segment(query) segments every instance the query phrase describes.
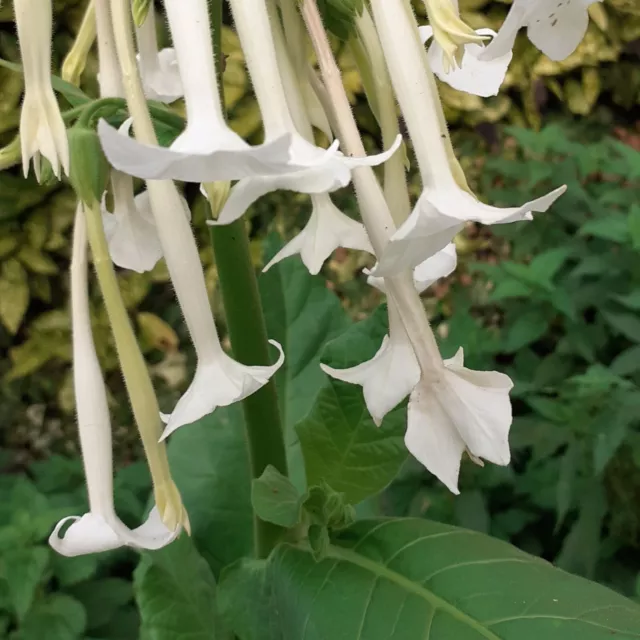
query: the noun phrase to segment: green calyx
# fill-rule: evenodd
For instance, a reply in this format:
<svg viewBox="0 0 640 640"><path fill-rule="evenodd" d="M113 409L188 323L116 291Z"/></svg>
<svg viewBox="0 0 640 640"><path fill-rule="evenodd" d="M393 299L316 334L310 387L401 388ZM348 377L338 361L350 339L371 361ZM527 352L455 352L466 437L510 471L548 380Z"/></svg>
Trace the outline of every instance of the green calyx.
<svg viewBox="0 0 640 640"><path fill-rule="evenodd" d="M68 130L68 135L70 158L70 170L69 179L79 199L88 206L100 201L107 187L110 173L110 166L102 150L97 132L77 125Z"/></svg>

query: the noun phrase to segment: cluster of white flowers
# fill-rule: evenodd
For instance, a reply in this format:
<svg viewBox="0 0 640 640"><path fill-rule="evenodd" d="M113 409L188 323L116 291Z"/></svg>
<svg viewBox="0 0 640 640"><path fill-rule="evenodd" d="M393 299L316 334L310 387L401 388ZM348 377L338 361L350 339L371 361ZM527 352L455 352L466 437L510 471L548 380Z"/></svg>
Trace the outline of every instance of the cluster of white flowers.
<svg viewBox="0 0 640 640"><path fill-rule="evenodd" d="M555 61L569 55L578 45L588 26L588 5L597 0L515 0L500 31L472 30L461 20L456 0L425 0L430 26L418 26L409 0L369 0L355 20L379 94L377 98L386 151L366 157L314 0L228 0L264 124L264 144L250 146L227 125L223 110L206 0L163 0L173 47L158 51L153 6L136 33L137 52L130 29L130 0L95 0L101 96L126 98L131 118L118 131L102 119L98 127L101 146L111 166L111 211L102 196L103 231L113 263L123 268L147 272L164 256L197 356L197 366L190 386L169 416L161 439L219 408L242 400L265 385L283 363L283 350L272 366L244 366L225 354L219 340L190 223L190 212L173 181L204 183L236 181L213 224L224 225L240 218L258 198L280 188L310 195L313 207L308 224L265 268L296 253L314 274L337 247L366 251L376 257L367 282L388 295L389 331L373 359L345 371L322 366L328 375L363 387L366 404L376 424L404 398L409 397L406 445L412 454L456 494L460 461L465 450L475 462L510 463L511 380L503 373L465 369L462 348L448 361L441 357L419 295L457 267L453 239L469 220L488 225L530 220L533 212L545 212L564 191L564 186L520 206L502 209L480 202L469 189L452 148L433 74L456 89L484 96L496 95L507 71L518 30L526 26L530 41ZM178 496L157 507L143 526L131 532L117 518L113 509L110 425L104 385L91 335L87 296L86 231L82 204L77 215L72 272L72 309L77 410L91 509L61 536L62 521L50 539L58 551L70 555L127 545L150 548L164 545L189 525ZM52 16L51 0L13 0L26 84L20 130L24 171L32 161L37 177L43 155L57 174L69 172L70 159L66 131L50 80ZM187 126L168 148L158 145L145 99L168 103L184 97ZM396 100L406 126L424 189L410 212L402 154L394 154L402 143L395 111ZM353 181L363 224L345 215L333 204L330 194ZM317 145L314 127L335 140L327 149ZM146 181L146 190L134 197L133 176ZM313 68L305 54L311 41L320 72ZM385 164L383 187L371 167ZM165 475L153 481L172 485Z"/></svg>

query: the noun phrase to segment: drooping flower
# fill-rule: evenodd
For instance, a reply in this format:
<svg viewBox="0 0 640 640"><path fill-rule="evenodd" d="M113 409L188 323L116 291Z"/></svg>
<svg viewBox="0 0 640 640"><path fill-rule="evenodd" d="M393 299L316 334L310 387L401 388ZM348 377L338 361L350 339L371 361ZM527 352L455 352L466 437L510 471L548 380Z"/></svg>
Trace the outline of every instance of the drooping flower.
<svg viewBox="0 0 640 640"><path fill-rule="evenodd" d="M69 151L66 130L52 86L51 81L52 0L14 0L14 9L24 75L25 88L20 121L20 136L24 176L28 174L31 159L36 177L40 181L41 169L41 157L45 157L50 163L54 174L59 178L62 170L68 175L69 169Z"/></svg>
<svg viewBox="0 0 640 640"><path fill-rule="evenodd" d="M133 181L131 177L114 169L111 173L111 182L113 201L113 212L107 209L105 192L101 205L103 222L112 261L118 266L140 272L150 271L162 256L162 250L151 211L148 195L144 192L134 198ZM106 2L98 2L96 8L96 18L98 49L100 93L102 97L123 97L124 93L112 28L109 6ZM127 135L133 120L127 119L120 128ZM184 206L188 215L188 207Z"/></svg>
<svg viewBox="0 0 640 640"><path fill-rule="evenodd" d="M385 336L379 349L373 358L349 369L337 369L321 364L323 371L332 377L343 381L362 386L366 406L376 425L380 425L385 415L409 395L419 382L421 375L420 367L412 345L401 319L396 303L389 297L388 302L389 334ZM422 293L437 280L451 274L456 268L457 260L455 245L451 244L416 268L413 275L414 285L418 293ZM386 294L386 286L383 278L369 276L368 283Z"/></svg>
<svg viewBox="0 0 640 640"><path fill-rule="evenodd" d="M206 182L237 179L250 175L277 174L289 160L290 137L277 132L266 131L266 143L253 148L229 128L225 121L221 104L206 0L166 0L165 5L183 87L187 120L186 127L169 148L139 142L119 133L104 121L100 121L98 129L105 154L113 166L124 173L146 179L173 179L191 182Z"/></svg>
<svg viewBox="0 0 640 640"><path fill-rule="evenodd" d="M552 60L557 61L563 60L573 53L585 36L589 21L588 6L603 0L514 0L507 16L497 35L478 57L482 61L489 61L507 55L513 48L519 30L526 26L528 39L541 51Z"/></svg>
<svg viewBox="0 0 640 640"><path fill-rule="evenodd" d="M133 182L131 177L113 169L111 179L113 198L113 212L107 209L106 194L102 202L103 221L111 258L115 265L141 273L152 270L163 254L152 212L148 193L145 191L134 197ZM185 214L190 215L189 210L185 202Z"/></svg>
<svg viewBox="0 0 640 640"><path fill-rule="evenodd" d="M484 46L474 43L465 45L460 66L450 67L448 71L443 64L443 51L436 40L428 48L428 59L432 70L440 80L445 82L455 89L483 97L498 95L513 55L510 50L504 55L488 61L482 61L479 56L484 50ZM427 43L433 35L433 30L429 25L418 28L423 43ZM477 29L476 34L484 36L495 36L496 32L490 29Z"/></svg>
<svg viewBox="0 0 640 640"><path fill-rule="evenodd" d="M176 54L174 48L165 48L159 51L156 30L156 21L154 5L152 1L149 5L148 12L141 26L136 28L136 35L139 52L137 58L146 98L169 104L181 98L184 94Z"/></svg>
<svg viewBox="0 0 640 640"><path fill-rule="evenodd" d="M358 166L374 166L383 163L394 154L401 144L401 137L399 134L391 148L378 155L354 158L344 155L337 150L333 153L324 152L324 156L307 169L298 167L283 172L279 175L249 177L239 181L233 188L217 220L208 222L213 225L227 224L241 217L252 203L263 195L276 190L289 190L307 194L318 195L329 193L347 185L351 180L351 171ZM313 138L312 128L305 108L303 96L287 51L280 23L277 16L268 21L273 31L273 45L279 70L278 76L286 93L284 108L292 121L287 127L293 132L298 145L305 145L310 149L318 149L310 142ZM343 216L341 222L343 229L348 225L349 219ZM245 5L247 0L242 0L240 4ZM262 4L262 0L257 0L257 4Z"/></svg>
<svg viewBox="0 0 640 640"><path fill-rule="evenodd" d="M424 0L430 26L438 47L440 58L439 63L446 72L461 65L466 46L473 43L480 44L484 39L483 35L473 31L460 17L456 0Z"/></svg>
<svg viewBox="0 0 640 640"><path fill-rule="evenodd" d="M363 225L342 213L332 202L330 196L324 195L311 196L312 206L312 213L306 226L270 260L262 271L267 271L275 264L288 257L299 254L303 262L311 274L317 274L328 257L339 247L374 253Z"/></svg>
<svg viewBox="0 0 640 640"><path fill-rule="evenodd" d="M423 183L423 192L409 218L395 233L378 259L374 274L380 276L392 276L408 268L413 268L446 246L463 227L466 220L488 224L498 224L531 219L532 213L546 211L565 190L564 186L519 207L499 208L483 204L457 184L451 170L444 141L446 133L442 128L437 107L438 96L429 67L424 62L424 54L403 0L372 0L371 4L376 24L399 103L412 140Z"/></svg>
<svg viewBox="0 0 640 640"><path fill-rule="evenodd" d="M445 360L441 375L432 379L424 375L411 393L408 410L408 421L405 443L411 454L454 493L458 495L458 479L461 457L466 449L477 463L483 459L502 466L508 465L510 461L508 434L513 419L509 393L514 384L507 375L493 371L474 371L464 367L463 352L461 347L453 358Z"/></svg>
<svg viewBox="0 0 640 640"><path fill-rule="evenodd" d="M217 407L230 405L250 395L266 384L283 363L284 355L278 342L271 342L280 352L278 360L271 366L247 366L237 362L225 354L220 342L208 297L204 275L195 243L188 220L181 212L184 206L174 184L169 181L150 181L147 186L153 213L170 276L197 355L197 363L194 378L170 415L166 417L167 426L162 435L163 439L185 424L189 424L214 411Z"/></svg>
<svg viewBox="0 0 640 640"><path fill-rule="evenodd" d="M66 517L57 524L49 539L51 547L64 556L74 556L99 552L126 546L142 549L157 549L170 543L180 534L181 526L171 531L163 523L158 509L154 507L145 523L133 530L124 525L115 512L113 493L113 470L111 428L106 391L92 336L89 309L86 221L80 205L76 213L71 272L71 293L73 353L73 376L79 432L89 501L89 512L81 516Z"/></svg>

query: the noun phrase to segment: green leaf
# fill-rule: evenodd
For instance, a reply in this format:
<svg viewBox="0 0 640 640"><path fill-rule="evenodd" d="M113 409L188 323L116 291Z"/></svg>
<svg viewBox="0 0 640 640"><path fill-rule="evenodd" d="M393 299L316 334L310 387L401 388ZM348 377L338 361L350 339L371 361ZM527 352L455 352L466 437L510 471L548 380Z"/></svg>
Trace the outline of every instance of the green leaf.
<svg viewBox="0 0 640 640"><path fill-rule="evenodd" d="M539 339L546 333L549 323L545 314L539 309L535 308L516 317L515 321L507 326L503 349L507 353L515 352Z"/></svg>
<svg viewBox="0 0 640 640"><path fill-rule="evenodd" d="M347 40L355 28L355 16L363 11L363 0L318 0L318 7L322 15L323 21L327 30L343 41Z"/></svg>
<svg viewBox="0 0 640 640"><path fill-rule="evenodd" d="M288 528L295 526L300 521L301 511L301 497L298 491L289 479L284 476L270 464L265 470L260 478L254 480L252 484L252 505L257 515L263 520Z"/></svg>
<svg viewBox="0 0 640 640"><path fill-rule="evenodd" d="M640 206L636 204L632 204L628 219L629 233L631 237L631 242L634 249L640 249Z"/></svg>
<svg viewBox="0 0 640 640"><path fill-rule="evenodd" d="M86 616L83 606L77 601L69 596L61 594L53 594L45 599L38 601L30 611L21 625L17 640L75 640L83 637L86 624Z"/></svg>
<svg viewBox="0 0 640 640"><path fill-rule="evenodd" d="M556 561L557 566L563 569L589 577L594 575L599 555L601 531L603 520L606 513L606 505L604 493L601 486L595 484L584 492L578 519L574 524L565 539L560 553ZM635 638L640 629L640 625L637 624ZM627 636L621 635L616 637L626 638ZM618 620L618 615L612 620Z"/></svg>
<svg viewBox="0 0 640 640"><path fill-rule="evenodd" d="M8 589L9 599L18 618L22 619L30 608L34 600L37 591L43 581L49 562L50 552L48 548L43 546L36 546L6 551L0 558L0 577L5 583Z"/></svg>
<svg viewBox="0 0 640 640"><path fill-rule="evenodd" d="M388 414L380 427L376 427L366 408L361 387L328 378L311 411L296 427L303 453L308 486L317 485L324 481L337 491L345 494L345 499L354 504L382 490L394 478L407 455L403 440L406 423L406 409L401 405ZM377 351L387 330L386 308L383 304L367 319L352 326L339 337L328 344L323 355L323 361L334 368L346 368L370 359Z"/></svg>
<svg viewBox="0 0 640 640"><path fill-rule="evenodd" d="M178 540L161 550L146 554L144 560L136 569L134 575L135 594L142 619L143 629L155 640L175 640L179 638L188 638L194 640L219 640L228 636L221 629L216 609L216 586L214 577L206 561L198 553L190 538L183 534Z"/></svg>
<svg viewBox="0 0 640 640"><path fill-rule="evenodd" d="M250 474L242 407L238 402L230 407L221 408L172 436L169 452L172 472L181 492L190 517L194 539L198 548L216 574L226 565L251 552L253 541ZM282 416L286 428L290 468L293 482L301 489L304 484L304 470L294 425L309 412L325 377L319 366L321 350L326 342L335 336L350 323L336 296L327 289L322 278L311 276L299 259L291 258L276 265L258 279L269 337L280 342L288 357L276 376ZM267 259L277 252L278 246L269 239Z"/></svg>
<svg viewBox="0 0 640 640"><path fill-rule="evenodd" d="M365 406L360 387L332 380L327 382L311 412L297 427L303 453L308 484L313 485L325 481L336 491L344 493L348 501L354 504L382 490L396 475L407 456L403 439L406 423L406 412L404 407L397 408L388 414L380 427L376 427Z"/></svg>
<svg viewBox="0 0 640 640"><path fill-rule="evenodd" d="M104 578L82 583L69 590L69 593L83 605L87 614L87 628L92 630L105 625L123 608L133 600L133 589L130 581L119 578L113 577L111 578Z"/></svg>
<svg viewBox="0 0 640 640"><path fill-rule="evenodd" d="M612 241L618 243L627 243L630 238L629 228L626 215L618 214L614 214L606 217L597 218L586 223L580 228L579 235L584 236L591 236Z"/></svg>
<svg viewBox="0 0 640 640"><path fill-rule="evenodd" d="M623 376L633 374L640 370L640 345L635 345L619 354L612 362L610 366L612 372L618 375Z"/></svg>
<svg viewBox="0 0 640 640"><path fill-rule="evenodd" d="M557 273L572 254L573 250L567 247L558 247L544 252L536 256L529 265L529 272L537 280L550 283Z"/></svg>
<svg viewBox="0 0 640 640"><path fill-rule="evenodd" d="M622 312L615 312L607 310L602 310L601 312L606 321L607 321L616 332L623 335L632 341L640 343L640 319L634 314Z"/></svg>
<svg viewBox="0 0 640 640"><path fill-rule="evenodd" d="M563 640L578 638L582 640L630 640L638 637L640 626L640 607L611 590L562 571L503 542L474 532L419 519L362 521L334 538L324 560L316 563L307 547L279 546L267 561L238 562L224 572L219 592L220 612L241 640L302 640L333 638L380 640L399 637L408 640Z"/></svg>
<svg viewBox="0 0 640 640"><path fill-rule="evenodd" d="M63 95L72 106L78 106L92 101L90 97L88 96L77 87L57 76L51 75L51 82L54 90ZM21 65L0 58L0 67L4 67L18 73L23 73L23 69Z"/></svg>
<svg viewBox="0 0 640 640"><path fill-rule="evenodd" d="M533 291L532 287L527 284L515 279L506 279L501 281L496 285L495 289L491 291L487 299L492 302L497 302L512 298L525 297L529 297Z"/></svg>
<svg viewBox="0 0 640 640"><path fill-rule="evenodd" d="M556 532L562 524L571 506L573 501L578 462L582 449L580 444L575 442L570 444L561 461L560 465L558 483L556 489Z"/></svg>
<svg viewBox="0 0 640 640"><path fill-rule="evenodd" d="M98 556L94 555L71 557L65 557L57 554L53 554L52 559L52 566L53 572L58 582L63 586L70 586L87 580L93 576L96 572L99 564Z"/></svg>

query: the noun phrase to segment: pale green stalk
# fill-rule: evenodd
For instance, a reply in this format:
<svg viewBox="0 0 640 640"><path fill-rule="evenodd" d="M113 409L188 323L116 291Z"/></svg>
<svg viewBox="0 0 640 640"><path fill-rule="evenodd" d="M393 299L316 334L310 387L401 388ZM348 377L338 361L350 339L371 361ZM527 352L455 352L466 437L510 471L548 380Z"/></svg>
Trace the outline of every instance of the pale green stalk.
<svg viewBox="0 0 640 640"><path fill-rule="evenodd" d="M94 0L90 0L74 42L63 62L61 70L61 77L66 81L77 86L80 84L80 79L86 65L88 55L92 47L96 37L96 24Z"/></svg>
<svg viewBox="0 0 640 640"><path fill-rule="evenodd" d="M189 530L187 514L182 505L180 496L171 476L165 445L158 442L163 429L158 403L148 370L140 349L120 292L114 268L110 257L99 204L96 200L91 204L85 204L88 237L94 265L114 339L123 376L154 484L154 495L158 509L164 523L170 530L174 530L180 525Z"/></svg>
<svg viewBox="0 0 640 640"><path fill-rule="evenodd" d="M400 132L395 98L391 81L381 46L371 15L366 8L356 19L356 26L359 38L368 56L368 62L371 70L370 74L375 90L379 122L381 129L383 141L383 148L389 148L394 142ZM405 160L405 146L399 152L394 154L384 165L384 195L396 225L400 226L409 216L411 209L406 179Z"/></svg>

